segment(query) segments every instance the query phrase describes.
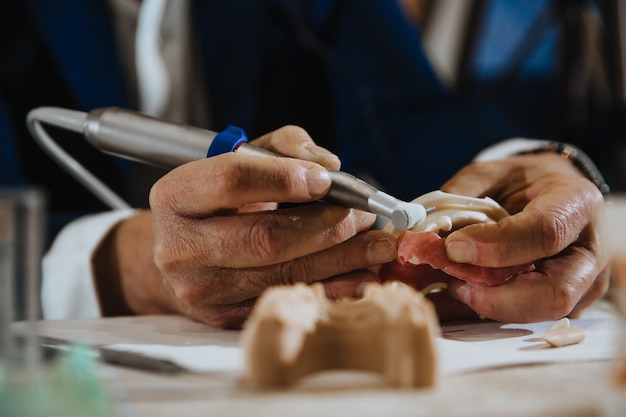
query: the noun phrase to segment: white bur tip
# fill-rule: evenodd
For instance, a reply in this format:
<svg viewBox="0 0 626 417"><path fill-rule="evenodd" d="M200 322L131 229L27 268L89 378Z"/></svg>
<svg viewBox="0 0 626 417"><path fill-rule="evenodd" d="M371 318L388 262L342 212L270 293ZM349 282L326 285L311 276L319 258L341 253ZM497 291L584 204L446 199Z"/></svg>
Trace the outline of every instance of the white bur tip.
<svg viewBox="0 0 626 417"><path fill-rule="evenodd" d="M421 204L405 202L398 202L393 210L391 219L392 223L397 229L404 230L410 229L425 220L426 216L426 209Z"/></svg>

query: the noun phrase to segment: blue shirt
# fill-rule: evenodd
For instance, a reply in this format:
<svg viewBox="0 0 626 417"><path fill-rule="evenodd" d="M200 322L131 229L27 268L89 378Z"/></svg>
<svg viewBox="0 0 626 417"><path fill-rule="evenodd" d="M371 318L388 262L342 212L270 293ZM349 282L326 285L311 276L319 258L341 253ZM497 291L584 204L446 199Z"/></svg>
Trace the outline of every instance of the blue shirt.
<svg viewBox="0 0 626 417"><path fill-rule="evenodd" d="M204 73L215 131L232 124L244 128L252 138L287 124L302 125L316 142L339 154L345 171L377 180L387 192L405 200L438 188L485 146L522 132L493 108L469 96L452 93L437 79L422 49L419 31L408 21L394 0L261 0L197 1L192 1L193 36ZM45 104L85 111L111 105L132 108L116 46L111 13L105 0L22 0L3 7L11 10L0 17L10 35L0 48L0 117L2 184L39 184L49 190L54 231L77 214L107 209L50 160L34 143L23 122L28 110ZM74 133L50 131L77 159L124 197L129 197L128 181L122 164L90 147Z"/></svg>

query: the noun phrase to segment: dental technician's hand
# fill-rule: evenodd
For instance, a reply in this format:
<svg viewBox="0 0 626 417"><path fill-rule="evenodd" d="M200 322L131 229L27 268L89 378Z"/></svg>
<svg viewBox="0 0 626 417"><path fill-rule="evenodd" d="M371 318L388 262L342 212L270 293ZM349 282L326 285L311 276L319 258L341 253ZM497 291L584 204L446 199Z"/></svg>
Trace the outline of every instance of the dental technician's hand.
<svg viewBox="0 0 626 417"><path fill-rule="evenodd" d="M272 157L254 157L230 153L186 164L171 171L153 186L150 197L151 213L144 211L118 227L115 238L121 250L117 250L121 292L128 307L133 313L176 312L217 327L238 328L247 317L260 293L269 286L302 282L324 281L327 294L330 298L359 297L364 281L378 281L377 276L365 268L396 259L395 239L380 231L368 231L375 220L375 215L325 204L311 204L277 210L275 202L303 203L319 199L329 190L330 180L323 166L338 169L339 159L315 144L306 132L299 128L288 126L257 139L253 144L300 159Z"/></svg>
<svg viewBox="0 0 626 417"><path fill-rule="evenodd" d="M571 162L556 154L542 153L468 165L442 187L443 191L477 197L488 195L496 200L512 214L495 224L479 224L466 227L449 235L446 240L447 256L454 261L492 267L508 266L534 262L536 269L532 272L517 276L503 284L491 287L450 279L448 289L451 295L482 316L505 322L529 322L558 319L568 315L574 316L605 294L608 288L609 272L599 237L600 218L604 200L595 185L585 178Z"/></svg>

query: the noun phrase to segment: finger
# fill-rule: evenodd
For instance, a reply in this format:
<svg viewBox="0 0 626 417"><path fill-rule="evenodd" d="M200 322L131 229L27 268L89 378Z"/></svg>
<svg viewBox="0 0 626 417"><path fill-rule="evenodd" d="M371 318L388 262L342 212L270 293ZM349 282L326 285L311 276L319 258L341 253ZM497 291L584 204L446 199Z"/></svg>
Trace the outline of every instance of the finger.
<svg viewBox="0 0 626 417"><path fill-rule="evenodd" d="M325 204L317 204L262 213L249 213L236 216L222 216L188 222L184 225L162 222L159 228L154 227L155 241L155 260L160 269L169 274L185 272L185 268L191 268L200 263L206 267L249 268L277 264L325 250L345 241L357 234L370 228L376 218L372 214Z"/></svg>
<svg viewBox="0 0 626 417"><path fill-rule="evenodd" d="M579 182L585 179L578 168L568 160L556 154L548 153L539 154L515 156L500 160L473 163L464 167L441 187L442 191L476 197L490 196L498 201L506 201L507 209L514 213L520 210L512 210L521 202L530 198L523 195L530 186L538 190L545 184L547 178L567 178Z"/></svg>
<svg viewBox="0 0 626 417"><path fill-rule="evenodd" d="M186 316L215 328L238 330L242 328L246 320L252 312L257 300L255 297L232 305L208 305L201 308L197 306L193 309L187 309L185 316Z"/></svg>
<svg viewBox="0 0 626 417"><path fill-rule="evenodd" d="M240 329L243 325L250 314L251 314L258 297L254 297L234 304L209 304L205 306L198 306L193 310L187 309L187 316L217 328L234 329ZM366 270L360 270L345 274L323 281L326 296L331 300L352 299L359 299L362 295L364 286L373 282L379 282L377 276L373 272Z"/></svg>
<svg viewBox="0 0 626 417"><path fill-rule="evenodd" d="M286 126L267 134L251 142L253 144L267 149L282 155L315 162L330 169L339 169L340 162L338 157L324 148L316 145L314 141L304 129L296 126Z"/></svg>
<svg viewBox="0 0 626 417"><path fill-rule="evenodd" d="M327 298L332 300L353 299L360 299L363 295L363 291L365 286L371 283L378 283L381 281L374 272L366 269L353 271L322 281Z"/></svg>
<svg viewBox="0 0 626 417"><path fill-rule="evenodd" d="M267 288L276 285L292 285L299 282L308 284L359 271L357 275L352 275L352 279L370 280L378 278L374 275L363 269L388 261L396 256L395 238L388 234L377 230L360 234L340 245L334 246L328 249L282 263L260 267L241 269L228 268L208 269L195 280L190 280L188 276L174 284L177 296L189 304L221 304L226 305L239 303L243 300L256 297Z"/></svg>
<svg viewBox="0 0 626 417"><path fill-rule="evenodd" d="M174 169L153 186L150 195L150 204L153 210L161 210L188 217L205 217L210 214L226 209L235 209L250 203L267 202L304 202L319 199L328 191L331 181L326 169L315 163L288 158L260 157L227 153L203 160L191 162Z"/></svg>
<svg viewBox="0 0 626 417"><path fill-rule="evenodd" d="M576 247L571 247L558 257L538 263L536 271L518 276L503 284L492 287L450 279L448 289L451 294L481 315L496 320L506 322L535 322L559 319L571 313L584 296L590 291L601 269L594 258L586 251Z"/></svg>
<svg viewBox="0 0 626 417"><path fill-rule="evenodd" d="M512 172L509 165L506 166L496 163L485 164L481 163L474 163L464 167L441 187L442 191L454 194L476 197L493 196L497 194L502 187L505 181L509 187L517 181L515 172Z"/></svg>
<svg viewBox="0 0 626 417"><path fill-rule="evenodd" d="M478 224L465 227L449 235L446 239L446 251L450 260L463 263L470 263L481 266L496 267L518 265L554 255L560 252L573 242L580 238L583 233L595 234L593 225L601 209L602 199L597 190L583 181L552 181L540 187L531 187L528 192L531 196L531 200L521 212L503 219L496 224Z"/></svg>
<svg viewBox="0 0 626 417"><path fill-rule="evenodd" d="M592 286L575 307L569 315L569 316L574 318L579 316L583 311L605 295L609 289L610 285L610 268L607 267L598 277L594 282Z"/></svg>

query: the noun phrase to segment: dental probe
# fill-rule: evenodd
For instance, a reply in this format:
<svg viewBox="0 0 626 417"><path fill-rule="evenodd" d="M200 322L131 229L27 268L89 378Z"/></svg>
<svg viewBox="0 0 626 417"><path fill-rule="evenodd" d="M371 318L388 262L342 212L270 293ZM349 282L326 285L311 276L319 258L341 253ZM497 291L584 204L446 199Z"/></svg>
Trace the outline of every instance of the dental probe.
<svg viewBox="0 0 626 417"><path fill-rule="evenodd" d="M52 108L42 108L33 110L29 116L29 127L36 133L33 124L38 115L46 116L46 110L59 113L57 118L74 119L82 115L82 133L91 144L105 153L167 169L171 169L188 162L231 152L260 156L283 156L248 143L248 139L244 130L231 126L219 133L204 129L182 124L168 122L136 112L114 107L106 107L93 110L86 114L74 111ZM397 229L404 230L409 229L425 220L427 211L421 204L405 202L381 191L357 177L342 171L328 169L332 183L324 201L369 212L388 218ZM78 120L65 121L65 127L77 130ZM54 124L54 117L40 117L45 122Z"/></svg>

